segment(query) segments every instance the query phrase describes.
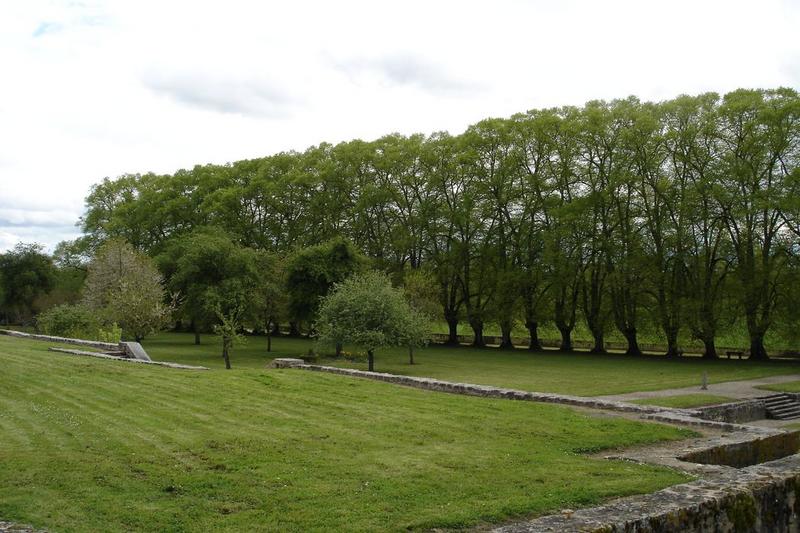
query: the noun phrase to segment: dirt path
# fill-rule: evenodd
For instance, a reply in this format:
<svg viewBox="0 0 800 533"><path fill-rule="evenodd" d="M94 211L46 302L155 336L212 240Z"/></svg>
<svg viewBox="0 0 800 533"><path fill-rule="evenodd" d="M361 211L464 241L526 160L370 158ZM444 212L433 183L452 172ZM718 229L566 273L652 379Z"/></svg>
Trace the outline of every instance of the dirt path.
<svg viewBox="0 0 800 533"><path fill-rule="evenodd" d="M638 392L614 395L597 396L596 398L617 401L625 401L681 395L703 393L728 397L738 399L746 399L765 396L773 393L769 391L756 388L757 386L796 381L800 381L800 374L765 377L756 379L709 384L707 390L701 390L700 385L680 388Z"/></svg>

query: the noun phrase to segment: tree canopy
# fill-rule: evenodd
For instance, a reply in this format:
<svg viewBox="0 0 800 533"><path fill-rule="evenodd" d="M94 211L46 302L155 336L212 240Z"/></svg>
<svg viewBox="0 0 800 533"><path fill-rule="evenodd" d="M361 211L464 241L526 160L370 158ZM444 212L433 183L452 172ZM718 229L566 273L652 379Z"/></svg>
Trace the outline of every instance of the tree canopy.
<svg viewBox="0 0 800 533"><path fill-rule="evenodd" d="M315 328L320 342L331 345L340 344L351 344L367 349L370 371L374 370L374 351L378 348L388 346L404 346L411 347L423 345L429 336L429 319L411 306L402 290L392 287L390 280L385 274L373 271L355 275L335 285L329 295L322 299Z"/></svg>
<svg viewBox="0 0 800 533"><path fill-rule="evenodd" d="M724 322L739 322L749 333L751 358L766 358L765 335L786 313L800 249L800 98L792 88L683 96L657 104L633 98L590 102L583 106L533 110L504 119L486 119L457 135L388 135L371 142L357 140L228 164L199 166L170 175L126 175L101 182L91 190L83 223L85 244L121 236L149 255L169 255L177 242L210 225L220 229L237 246L273 253L287 259L290 320L313 321L319 296L353 271L351 261L358 249L378 268L398 277L405 270L427 269L435 279L440 318L448 322L451 342L457 342L458 324L468 322L476 345L482 345L485 322L498 323L507 346L515 322L526 325L533 350L539 347L537 327L547 320L559 329L563 349L572 347L572 330L582 320L594 337L594 351L603 351L609 327L615 327L627 341L629 354L638 354L641 328L658 328L670 356L680 355L679 334L686 331L703 342L707 357L716 357L716 339ZM340 242L341 261L330 256L329 242ZM163 271L172 284L173 269Z"/></svg>

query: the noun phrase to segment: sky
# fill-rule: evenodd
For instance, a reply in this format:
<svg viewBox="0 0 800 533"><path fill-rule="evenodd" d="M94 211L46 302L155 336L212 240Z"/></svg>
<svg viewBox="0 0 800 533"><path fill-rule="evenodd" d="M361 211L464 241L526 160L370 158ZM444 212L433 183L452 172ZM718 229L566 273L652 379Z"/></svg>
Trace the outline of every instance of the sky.
<svg viewBox="0 0 800 533"><path fill-rule="evenodd" d="M508 116L525 110L632 96L654 101L709 91L723 93L739 88L800 87L800 0L666 0L571 0L415 1L184 1L0 0L0 253L20 242L39 242L49 250L61 240L77 238L85 198L94 183L126 173L169 173L198 164L230 162L328 142L377 138L386 134L446 131L456 134L483 118Z"/></svg>

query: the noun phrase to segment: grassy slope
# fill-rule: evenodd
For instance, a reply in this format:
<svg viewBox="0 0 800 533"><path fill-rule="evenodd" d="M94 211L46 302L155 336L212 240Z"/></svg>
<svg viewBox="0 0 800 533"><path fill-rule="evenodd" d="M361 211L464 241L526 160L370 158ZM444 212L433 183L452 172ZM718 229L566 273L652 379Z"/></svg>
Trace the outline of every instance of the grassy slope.
<svg viewBox="0 0 800 533"><path fill-rule="evenodd" d="M800 392L800 381L793 381L791 382L786 382L777 384L769 385L763 385L756 388L770 391L785 392L790 392L795 393Z"/></svg>
<svg viewBox="0 0 800 533"><path fill-rule="evenodd" d="M543 392L552 392L590 396L684 387L700 384L703 372L707 372L710 383L754 378L772 375L800 373L800 362L774 361L759 363L743 360L706 361L691 356L673 362L661 356L628 357L621 355L592 355L584 353L565 354L556 352L534 353L519 349L512 352L493 349L454 348L435 346L416 352L415 359L418 364L409 365L406 351L402 349L384 349L376 352L376 370L390 373L432 377L446 380L494 385ZM144 346L153 358L222 368L219 341L212 336L204 336L202 345L194 347L191 334L166 333L145 341ZM263 368L272 357L295 357L308 351L314 345L310 340L282 338L274 339L272 354L266 354L264 337L250 337L245 344L235 349L232 356L232 365L242 367ZM367 364L341 361L322 360L322 364L335 364L365 369Z"/></svg>
<svg viewBox="0 0 800 533"><path fill-rule="evenodd" d="M579 452L684 437L688 432L651 424L587 416L564 407L440 394L345 377L289 370L235 369L231 371L191 372L47 353L47 343L0 337L0 517L63 531L130 530L170 531L251 530L392 530L466 525L597 502L608 497L650 491L685 480L679 473L654 467L588 458Z"/></svg>
<svg viewBox="0 0 800 533"><path fill-rule="evenodd" d="M698 393L699 394L690 394L635 400L631 403L646 405L653 405L665 407L680 408L690 408L727 403L736 401L735 399L727 397L715 395Z"/></svg>

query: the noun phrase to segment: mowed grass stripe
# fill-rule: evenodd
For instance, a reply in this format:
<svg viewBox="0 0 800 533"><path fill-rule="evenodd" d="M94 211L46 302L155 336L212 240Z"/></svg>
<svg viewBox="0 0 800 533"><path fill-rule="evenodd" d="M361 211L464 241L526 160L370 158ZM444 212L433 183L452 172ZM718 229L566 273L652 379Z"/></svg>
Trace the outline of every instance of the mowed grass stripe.
<svg viewBox="0 0 800 533"><path fill-rule="evenodd" d="M800 361L780 361L756 362L745 360L729 360L707 361L697 357L684 357L674 361L662 356L627 357L621 354L598 355L585 353L562 353L551 351L535 353L522 349L510 351L493 348L479 349L463 347L433 346L415 351L416 365L409 365L407 350L400 348L381 349L376 352L376 371L430 377L451 381L477 383L533 391L594 396L700 385L704 371L711 383L755 378L775 375L800 374ZM222 368L218 340L204 335L202 345L194 346L192 334L164 333L143 342L148 353L155 359ZM266 353L264 337L249 337L245 345L235 348L232 357L233 368L263 369L273 357L296 357L314 349L330 352L328 348L315 346L313 340L279 337L273 340L274 352ZM322 359L322 363L366 369L366 364ZM345 346L346 351L357 352L355 348Z"/></svg>
<svg viewBox="0 0 800 533"><path fill-rule="evenodd" d="M192 530L361 531L464 527L576 505L588 505L610 497L654 490L687 479L676 472L653 467L593 459L580 452L685 437L689 433L661 426L587 416L564 407L450 395L331 375L285 370L241 369L192 373L99 360L71 358L46 352L46 344L0 338L0 357L6 371L0 374L0 391L14 390L14 398L0 392L0 405L15 412L13 417L0 416L3 432L22 432L27 439L8 439L0 449L0 516L60 531L188 531ZM31 397L55 410L32 409Z"/></svg>

